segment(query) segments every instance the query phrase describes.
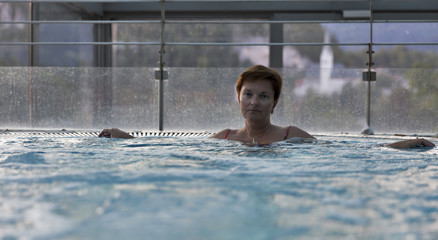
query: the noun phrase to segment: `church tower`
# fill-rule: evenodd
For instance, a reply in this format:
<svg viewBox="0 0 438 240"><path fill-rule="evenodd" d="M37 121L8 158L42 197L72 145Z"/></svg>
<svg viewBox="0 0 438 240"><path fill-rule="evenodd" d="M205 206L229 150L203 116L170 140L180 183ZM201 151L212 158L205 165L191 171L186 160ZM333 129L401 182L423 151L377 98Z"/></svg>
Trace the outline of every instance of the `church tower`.
<svg viewBox="0 0 438 240"><path fill-rule="evenodd" d="M320 57L320 77L319 88L320 92L328 92L330 88L330 82L332 70L333 70L334 60L333 50L332 50L331 46L326 45L322 47L322 49ZM324 43L330 43L330 35L328 31L326 30L324 34Z"/></svg>

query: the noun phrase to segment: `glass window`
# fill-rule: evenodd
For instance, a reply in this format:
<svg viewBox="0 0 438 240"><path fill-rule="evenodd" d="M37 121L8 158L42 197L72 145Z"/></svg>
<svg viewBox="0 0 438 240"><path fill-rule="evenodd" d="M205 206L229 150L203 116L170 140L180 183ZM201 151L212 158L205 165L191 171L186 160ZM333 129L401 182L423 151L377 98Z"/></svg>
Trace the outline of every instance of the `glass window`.
<svg viewBox="0 0 438 240"><path fill-rule="evenodd" d="M26 66L28 62L28 47L23 45L0 45L0 66ZM29 25L21 23L5 23L0 25L0 42L28 42ZM0 3L0 21L8 22L17 21L24 21L28 20L28 4L24 3Z"/></svg>
<svg viewBox="0 0 438 240"><path fill-rule="evenodd" d="M96 64L95 53L96 46L90 45L79 45L67 44L65 45L43 45L35 47L36 63L39 66L93 66ZM35 24L37 34L35 36L37 42L95 42L95 35L96 25L90 24L62 23L63 24L52 23L48 24ZM60 20L92 20L97 18L78 6L72 3L40 3L35 5L36 12L35 16L36 20L49 20L53 21Z"/></svg>

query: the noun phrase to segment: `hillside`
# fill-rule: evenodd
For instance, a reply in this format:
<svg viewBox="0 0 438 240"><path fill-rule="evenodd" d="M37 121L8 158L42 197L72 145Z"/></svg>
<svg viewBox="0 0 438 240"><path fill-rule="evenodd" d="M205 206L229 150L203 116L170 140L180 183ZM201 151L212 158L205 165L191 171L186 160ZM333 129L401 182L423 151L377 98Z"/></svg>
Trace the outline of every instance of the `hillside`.
<svg viewBox="0 0 438 240"><path fill-rule="evenodd" d="M438 43L438 23L385 23L387 24L379 23L375 23L373 26L373 43L411 43L426 42L430 43L433 42ZM360 24L356 23L348 24L334 24L321 24L325 29L329 30L332 35L341 43L346 43L361 42L368 43L370 40L369 30L371 25L367 23ZM411 49L438 52L438 46L432 46L407 46ZM352 50L352 47L341 47L344 49ZM377 46L374 48L377 49L381 47ZM394 46L384 46L390 48Z"/></svg>

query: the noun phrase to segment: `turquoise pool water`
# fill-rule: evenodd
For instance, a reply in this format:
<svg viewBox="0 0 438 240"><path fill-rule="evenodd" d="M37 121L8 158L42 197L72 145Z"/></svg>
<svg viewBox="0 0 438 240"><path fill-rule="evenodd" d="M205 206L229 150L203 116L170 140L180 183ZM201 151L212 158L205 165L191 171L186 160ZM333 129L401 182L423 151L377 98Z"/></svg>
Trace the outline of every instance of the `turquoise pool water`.
<svg viewBox="0 0 438 240"><path fill-rule="evenodd" d="M59 136L0 136L0 239L236 239L438 239L438 148L426 150L398 150L379 146L396 140L385 138L368 138L344 135L334 136L317 136L319 141L311 143L279 143L268 146L252 147L235 142L196 137L143 137L129 140L97 138L93 136L58 137Z"/></svg>

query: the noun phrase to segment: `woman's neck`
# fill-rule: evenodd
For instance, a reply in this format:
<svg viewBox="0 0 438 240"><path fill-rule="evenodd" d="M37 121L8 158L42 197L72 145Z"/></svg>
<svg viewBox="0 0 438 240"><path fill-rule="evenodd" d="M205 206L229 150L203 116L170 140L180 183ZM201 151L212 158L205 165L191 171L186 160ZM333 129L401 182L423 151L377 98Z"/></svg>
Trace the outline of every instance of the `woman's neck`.
<svg viewBox="0 0 438 240"><path fill-rule="evenodd" d="M249 138L258 138L265 135L270 129L273 125L268 121L261 123L256 123L248 121L245 121L245 126L243 129L243 131L247 134Z"/></svg>

